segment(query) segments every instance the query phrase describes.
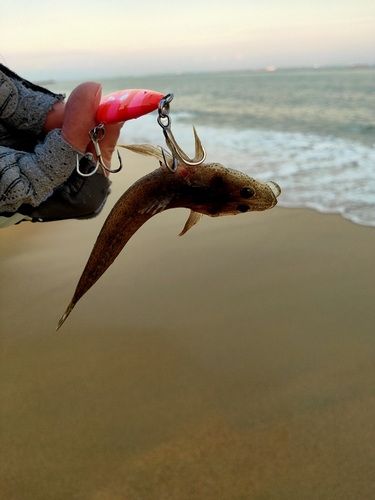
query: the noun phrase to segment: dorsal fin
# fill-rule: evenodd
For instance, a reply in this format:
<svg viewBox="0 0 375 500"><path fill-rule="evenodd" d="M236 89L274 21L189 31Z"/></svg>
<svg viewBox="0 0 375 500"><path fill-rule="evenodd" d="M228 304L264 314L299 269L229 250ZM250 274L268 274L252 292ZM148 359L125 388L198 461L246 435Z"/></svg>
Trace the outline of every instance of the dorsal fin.
<svg viewBox="0 0 375 500"><path fill-rule="evenodd" d="M163 161L163 157L160 149L148 144L132 145L128 145L120 144L117 146L125 148L133 152L147 156L151 156L156 158L160 161Z"/></svg>

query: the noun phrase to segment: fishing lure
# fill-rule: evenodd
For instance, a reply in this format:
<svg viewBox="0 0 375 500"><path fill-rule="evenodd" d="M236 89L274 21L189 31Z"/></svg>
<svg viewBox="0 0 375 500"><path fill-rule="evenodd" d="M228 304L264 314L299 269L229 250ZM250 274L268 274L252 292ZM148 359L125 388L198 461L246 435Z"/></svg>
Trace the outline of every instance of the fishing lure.
<svg viewBox="0 0 375 500"><path fill-rule="evenodd" d="M96 118L98 123L109 124L124 122L129 120L138 118L157 109L164 95L153 90L141 89L129 89L115 92L103 97L98 108Z"/></svg>

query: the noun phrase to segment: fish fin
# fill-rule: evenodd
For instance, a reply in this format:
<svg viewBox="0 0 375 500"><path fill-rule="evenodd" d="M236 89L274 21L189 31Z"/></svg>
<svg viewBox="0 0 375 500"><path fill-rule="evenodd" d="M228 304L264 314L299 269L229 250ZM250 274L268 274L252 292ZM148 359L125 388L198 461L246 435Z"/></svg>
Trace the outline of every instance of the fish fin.
<svg viewBox="0 0 375 500"><path fill-rule="evenodd" d="M56 331L58 331L65 321L71 312L75 305L72 300L66 310L62 317L60 319L56 328Z"/></svg>
<svg viewBox="0 0 375 500"><path fill-rule="evenodd" d="M203 214L191 210L190 214L187 220L183 229L179 235L180 236L184 235L184 234L196 224L200 221L203 216Z"/></svg>
<svg viewBox="0 0 375 500"><path fill-rule="evenodd" d="M165 210L165 209L173 198L173 196L159 200L157 200L150 204L149 204L142 208L139 213L144 214L151 214L152 216Z"/></svg>
<svg viewBox="0 0 375 500"><path fill-rule="evenodd" d="M127 145L119 144L118 146L129 150L133 152L147 156L151 156L156 158L160 161L163 161L163 157L162 153L160 149L148 144L132 145Z"/></svg>

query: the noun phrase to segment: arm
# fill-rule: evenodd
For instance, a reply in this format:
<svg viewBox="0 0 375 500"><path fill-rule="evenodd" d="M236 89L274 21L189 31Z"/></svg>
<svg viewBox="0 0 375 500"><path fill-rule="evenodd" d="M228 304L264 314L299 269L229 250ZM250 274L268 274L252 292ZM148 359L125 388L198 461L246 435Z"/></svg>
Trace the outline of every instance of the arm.
<svg viewBox="0 0 375 500"><path fill-rule="evenodd" d="M100 85L95 83L82 84L73 91L65 108L61 96L35 86L24 81L3 67L0 67L0 212L14 212L24 203L37 206L58 186L66 180L75 168L77 157L81 159L86 149L88 141L88 131L95 126L95 115L101 93ZM27 153L27 147L23 147L31 138L37 146ZM43 138L46 133L43 143L37 143L38 138Z"/></svg>

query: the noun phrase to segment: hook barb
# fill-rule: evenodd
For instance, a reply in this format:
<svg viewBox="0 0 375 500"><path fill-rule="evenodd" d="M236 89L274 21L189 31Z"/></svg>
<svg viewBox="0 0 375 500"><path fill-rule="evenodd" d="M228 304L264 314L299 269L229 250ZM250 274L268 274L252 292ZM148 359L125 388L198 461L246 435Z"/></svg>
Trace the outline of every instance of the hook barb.
<svg viewBox="0 0 375 500"><path fill-rule="evenodd" d="M120 154L118 150L117 151L117 155L119 163L119 167L116 169L111 169L106 166L102 159L102 157L101 155L97 157L97 166L99 166L107 172L110 173L117 173L121 171L123 167L122 159Z"/></svg>
<svg viewBox="0 0 375 500"><path fill-rule="evenodd" d="M166 143L171 151L174 158L189 166L199 166L205 161L206 157L206 151L201 142L196 132L195 128L193 128L194 132L195 142L195 158L189 158L186 154L180 147L177 142L170 128L168 129L162 129L165 137Z"/></svg>
<svg viewBox="0 0 375 500"><path fill-rule="evenodd" d="M167 152L163 147L159 146L159 147L161 151L164 163L160 161L160 166L163 166L167 168L172 172L175 173L178 167L178 160ZM167 156L168 155L172 161L171 165L169 160L168 162Z"/></svg>

